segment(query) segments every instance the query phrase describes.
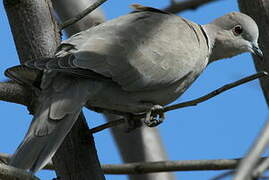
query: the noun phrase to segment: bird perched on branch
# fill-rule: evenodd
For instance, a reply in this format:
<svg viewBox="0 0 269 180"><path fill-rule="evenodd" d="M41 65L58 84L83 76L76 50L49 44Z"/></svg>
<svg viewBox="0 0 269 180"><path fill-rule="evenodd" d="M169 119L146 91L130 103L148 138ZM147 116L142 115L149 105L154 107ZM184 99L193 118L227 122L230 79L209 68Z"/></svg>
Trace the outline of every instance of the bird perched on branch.
<svg viewBox="0 0 269 180"><path fill-rule="evenodd" d="M32 84L36 89L38 97L33 111L34 117L26 136L11 159L10 165L20 168L29 170L34 173L44 167L56 151L75 122L84 104L91 108L95 108L120 111L132 114L145 114L145 123L150 126L158 125L163 120L162 106L174 101L187 89L206 67L209 63L221 59L231 57L244 52L250 52L262 57L262 53L258 46L258 28L253 19L246 15L238 12L232 12L221 17L206 25L200 25L180 17L152 8L140 6L136 6L136 11L127 15L117 18L76 34L62 42L54 58L50 58L27 62L25 66L43 71L42 77L38 81L34 78L25 77L22 82ZM12 68L6 71L7 76L18 80L23 78L18 76L16 69ZM151 111L159 111L160 118L151 115ZM29 79L34 79L35 83L29 82Z"/></svg>

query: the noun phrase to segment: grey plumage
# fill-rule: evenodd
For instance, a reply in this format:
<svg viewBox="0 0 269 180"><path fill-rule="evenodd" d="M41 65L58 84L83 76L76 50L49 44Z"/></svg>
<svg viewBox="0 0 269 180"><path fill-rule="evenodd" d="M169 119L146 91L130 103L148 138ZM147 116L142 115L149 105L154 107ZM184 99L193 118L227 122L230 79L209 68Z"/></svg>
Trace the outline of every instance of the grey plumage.
<svg viewBox="0 0 269 180"><path fill-rule="evenodd" d="M35 172L42 168L53 155L74 123L82 107L86 104L91 107L103 108L132 113L142 113L150 111L156 105L165 105L172 102L184 92L206 67L208 63L218 59L229 57L248 51L258 53L258 29L256 23L249 17L241 13L231 13L224 16L207 25L201 26L186 19L151 8L141 8L136 12L132 13L107 22L77 34L62 42L54 58L37 61L30 61L25 65L29 67L44 70L41 82L41 93L38 98L39 104L35 111L33 122L24 140L13 156L10 165ZM6 74L14 77L12 71Z"/></svg>

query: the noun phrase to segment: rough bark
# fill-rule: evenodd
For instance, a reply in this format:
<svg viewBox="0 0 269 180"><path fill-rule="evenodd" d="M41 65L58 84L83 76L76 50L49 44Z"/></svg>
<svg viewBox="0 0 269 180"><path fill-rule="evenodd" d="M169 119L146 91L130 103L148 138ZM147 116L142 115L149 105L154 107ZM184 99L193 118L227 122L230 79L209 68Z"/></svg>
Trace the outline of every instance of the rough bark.
<svg viewBox="0 0 269 180"><path fill-rule="evenodd" d="M29 173L25 171L14 167L8 166L4 164L0 164L0 179L3 180L40 180L32 174Z"/></svg>
<svg viewBox="0 0 269 180"><path fill-rule="evenodd" d="M30 60L36 59L42 57L53 57L55 50L59 44L60 40L58 31L55 22L51 20L51 14L50 9L48 6L48 2L43 0L41 1L35 0L31 1L27 0L3 0L11 28L17 51L21 63Z"/></svg>
<svg viewBox="0 0 269 180"><path fill-rule="evenodd" d="M269 33L268 29L269 25L269 1L267 0L259 0L255 1L243 0L238 0L240 10L244 13L248 14L250 16L255 20L259 27L260 34L259 39L259 43L260 47L263 52L264 56L263 61L262 61L258 58L254 56L253 57L253 58L257 72L263 70L269 72ZM260 81L267 104L269 105L269 79L267 78L261 78Z"/></svg>
<svg viewBox="0 0 269 180"><path fill-rule="evenodd" d="M22 63L28 60L44 57L50 57L54 56L55 51L60 42L59 31L51 12L50 0L4 0L4 3L15 42L20 61ZM85 120L82 113L79 119L65 140L63 144L59 149L53 158L57 175L66 180L89 179L99 180L104 179L97 156L92 136L87 136L88 144L79 140L80 138L85 139L85 135L88 130ZM75 167L72 171L69 170Z"/></svg>
<svg viewBox="0 0 269 180"><path fill-rule="evenodd" d="M4 101L11 102L24 105L26 106L30 105L31 101L31 89L21 85L11 81L9 82L0 82L0 99Z"/></svg>

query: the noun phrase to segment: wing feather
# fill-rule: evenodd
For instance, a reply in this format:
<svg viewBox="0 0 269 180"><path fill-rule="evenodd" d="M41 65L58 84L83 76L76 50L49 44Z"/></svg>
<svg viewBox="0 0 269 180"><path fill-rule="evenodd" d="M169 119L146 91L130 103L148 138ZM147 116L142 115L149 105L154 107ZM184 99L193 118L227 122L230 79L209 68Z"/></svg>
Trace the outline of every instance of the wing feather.
<svg viewBox="0 0 269 180"><path fill-rule="evenodd" d="M48 69L66 68L67 65L71 68L88 69L111 79L120 85L124 90L131 91L135 91L152 90L166 87L179 80L191 71L195 72L198 67L200 71L199 63L204 66L209 52L206 42L206 38L198 25L174 15L156 12L144 11L146 12L138 12L123 16L77 34L62 43L57 54L58 59L65 58L68 54L72 54L68 58L68 63L60 60L59 63L48 63Z"/></svg>

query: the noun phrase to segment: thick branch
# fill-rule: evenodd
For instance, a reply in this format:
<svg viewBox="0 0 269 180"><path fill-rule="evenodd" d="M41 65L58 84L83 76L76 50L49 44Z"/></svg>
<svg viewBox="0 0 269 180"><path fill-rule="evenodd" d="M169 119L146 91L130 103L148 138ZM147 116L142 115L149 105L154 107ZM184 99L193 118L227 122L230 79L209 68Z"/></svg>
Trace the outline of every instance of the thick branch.
<svg viewBox="0 0 269 180"><path fill-rule="evenodd" d="M33 0L29 2L25 0L21 1L8 0L4 0L3 3L4 3L8 18L11 29L20 61L22 64L28 60L38 59L42 57L52 57L55 51L59 44L59 33L55 31L57 25L53 21L49 21L51 18L51 14L50 10L44 8L48 2L39 0Z"/></svg>
<svg viewBox="0 0 269 180"><path fill-rule="evenodd" d="M9 166L8 166L4 164L0 163L0 179L3 180L40 180L32 174L29 173L23 170Z"/></svg>
<svg viewBox="0 0 269 180"><path fill-rule="evenodd" d="M266 158L263 162L259 164L255 170L253 172L253 177L258 178L262 177L262 176L269 168L269 158Z"/></svg>
<svg viewBox="0 0 269 180"><path fill-rule="evenodd" d="M10 102L19 104L27 106L30 104L31 100L31 92L32 90L25 87L14 82L0 82L0 100Z"/></svg>
<svg viewBox="0 0 269 180"><path fill-rule="evenodd" d="M171 5L165 8L164 7L164 11L170 12L173 13L177 13L187 10L194 10L201 6L206 4L209 3L214 2L219 0L184 0L186 1L182 1L171 3Z"/></svg>
<svg viewBox="0 0 269 180"><path fill-rule="evenodd" d="M253 145L246 156L243 159L240 163L239 168L238 166L237 172L234 178L234 180L244 180L249 179L254 176L253 175L256 165L257 166L261 155L265 150L268 146L269 140L269 121L266 121L266 124L265 124L263 129ZM262 175L263 172L258 170L258 172L256 171L255 173L260 173L254 175ZM263 161L266 162L266 161L267 160Z"/></svg>
<svg viewBox="0 0 269 180"><path fill-rule="evenodd" d="M252 17L258 25L260 34L259 39L259 44L264 54L263 61L260 61L257 57L253 56L253 58L257 71L266 70L264 71L269 71L269 62L268 64L269 57L268 53L269 43L269 37L268 28L269 22L268 20L269 16L269 12L268 10L269 6L269 2L266 0L253 1L245 0L238 0L240 10L245 13ZM264 171L268 168L269 163L268 159L263 163L261 165L257 165L257 160L262 152L268 147L268 142L269 124L267 121L261 134L257 139L255 144L253 145L248 154L240 164L235 177L236 180L242 180L247 178L258 177L262 175ZM261 78L260 81L261 85L267 105L269 105L269 78Z"/></svg>
<svg viewBox="0 0 269 180"><path fill-rule="evenodd" d="M260 59L254 56L253 57L257 72L258 71L265 71L269 72L269 33L268 29L269 25L269 1L267 0L259 0L255 1L245 0L238 0L240 10L244 13L248 14L250 16L254 19L257 24L259 28L259 45L264 54L263 59L263 61L260 61ZM269 107L269 79L267 78L261 78L260 81L266 101Z"/></svg>

